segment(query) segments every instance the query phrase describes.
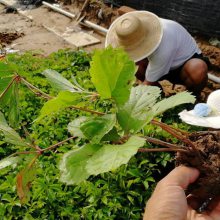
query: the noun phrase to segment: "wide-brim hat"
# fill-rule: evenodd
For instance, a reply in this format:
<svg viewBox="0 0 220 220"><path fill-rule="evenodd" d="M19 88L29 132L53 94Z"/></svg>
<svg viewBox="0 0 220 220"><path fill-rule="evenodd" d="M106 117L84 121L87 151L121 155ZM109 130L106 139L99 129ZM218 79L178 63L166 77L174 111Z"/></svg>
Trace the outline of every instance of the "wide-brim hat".
<svg viewBox="0 0 220 220"><path fill-rule="evenodd" d="M111 25L107 33L105 43L106 47L110 45L115 48L116 47L123 47L124 49L135 62L139 61L147 57L153 53L158 47L161 41L163 33L163 29L162 24L159 17L152 13L147 11L133 11L125 14L116 19Z"/></svg>

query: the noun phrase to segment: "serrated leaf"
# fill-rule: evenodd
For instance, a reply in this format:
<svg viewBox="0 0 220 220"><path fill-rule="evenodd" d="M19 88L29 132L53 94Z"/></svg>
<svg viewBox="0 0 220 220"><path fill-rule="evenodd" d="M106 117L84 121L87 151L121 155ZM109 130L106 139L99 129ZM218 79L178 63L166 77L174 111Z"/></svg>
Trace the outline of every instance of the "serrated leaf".
<svg viewBox="0 0 220 220"><path fill-rule="evenodd" d="M34 121L39 121L46 116L50 115L68 107L75 105L79 102L80 102L82 95L79 93L73 93L69 91L61 91L56 98L54 98L45 103L40 112L40 114L38 118Z"/></svg>
<svg viewBox="0 0 220 220"><path fill-rule="evenodd" d="M116 101L117 105L122 105L128 100L131 86L133 82L136 69L135 65L133 61L129 59L128 55L121 49L117 48L117 49L109 47L104 50L97 50L94 55L90 64L91 68L90 69L91 79L96 89L99 93L102 98L112 98Z"/></svg>
<svg viewBox="0 0 220 220"><path fill-rule="evenodd" d="M68 124L68 131L72 134L70 135L76 136L81 138L85 138L85 137L81 130L80 129L81 123L86 122L84 121L88 120L88 117L84 116L80 117L79 117L73 121Z"/></svg>
<svg viewBox="0 0 220 220"><path fill-rule="evenodd" d="M56 71L54 70L48 69L42 72L42 73L47 79L53 88L57 89L59 91L68 91L75 92L77 90L78 92L78 90L70 81L65 78L60 74Z"/></svg>
<svg viewBox="0 0 220 220"><path fill-rule="evenodd" d="M117 168L123 164L125 164L129 161L131 157L137 153L138 148L142 147L145 143L145 141L143 138L136 136L131 136L127 142L121 145L105 145L92 156L88 161L86 167L87 172L92 175L96 175L113 170Z"/></svg>
<svg viewBox="0 0 220 220"><path fill-rule="evenodd" d="M150 111L153 106L156 102L160 95L161 90L157 87L153 86L150 86L140 85L136 87L132 87L129 99L125 104L124 106L118 108L117 118L119 123L125 132L129 132L130 131L135 132L141 129L143 125L149 121L151 117L150 116Z"/></svg>
<svg viewBox="0 0 220 220"><path fill-rule="evenodd" d="M85 137L89 140L94 143L99 143L100 141L103 137L106 134L112 129L116 122L116 116L113 114L106 114L106 115L95 117L90 118L81 124L80 129Z"/></svg>
<svg viewBox="0 0 220 220"><path fill-rule="evenodd" d="M16 81L14 84L13 82L11 94L10 96L9 107L9 124L13 127L17 127L19 123L19 97L18 84Z"/></svg>
<svg viewBox="0 0 220 220"><path fill-rule="evenodd" d="M5 119L3 114L0 111L0 131L2 131L4 135L5 138L4 141L18 146L28 146L28 144L24 141L23 141L17 132L8 125Z"/></svg>
<svg viewBox="0 0 220 220"><path fill-rule="evenodd" d="M72 184L77 184L87 179L90 175L87 171L86 169L86 165L89 158L93 156L101 147L101 145L92 144L88 144L78 149L70 151L64 154L60 163L59 167L61 175L60 180L65 183L69 185Z"/></svg>
<svg viewBox="0 0 220 220"><path fill-rule="evenodd" d="M179 93L168 98L164 99L161 101L155 104L152 109L152 114L153 112L154 116L158 115L169 109L182 104L189 103L194 103L196 99L195 98L195 97L188 92L184 91L184 92Z"/></svg>
<svg viewBox="0 0 220 220"><path fill-rule="evenodd" d="M19 156L14 156L16 157L8 157L1 160L0 161L0 169L2 169L8 166L16 164L19 162L20 158Z"/></svg>
<svg viewBox="0 0 220 220"><path fill-rule="evenodd" d="M5 77L11 75L15 74L14 73L14 70L11 65L8 64L1 61L0 64L0 77Z"/></svg>

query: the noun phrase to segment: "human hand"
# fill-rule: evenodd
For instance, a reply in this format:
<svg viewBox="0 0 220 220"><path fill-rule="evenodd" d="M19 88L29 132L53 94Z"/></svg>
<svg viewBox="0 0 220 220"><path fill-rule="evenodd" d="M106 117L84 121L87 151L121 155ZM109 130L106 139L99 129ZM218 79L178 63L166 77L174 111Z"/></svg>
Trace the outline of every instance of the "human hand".
<svg viewBox="0 0 220 220"><path fill-rule="evenodd" d="M158 183L153 194L147 203L143 220L220 220L220 201L216 202L214 209L210 212L202 213L198 213L189 206L188 207L187 201L184 190L188 187L189 184L194 182L198 178L199 172L195 169L182 166L176 168L172 171L163 179Z"/></svg>

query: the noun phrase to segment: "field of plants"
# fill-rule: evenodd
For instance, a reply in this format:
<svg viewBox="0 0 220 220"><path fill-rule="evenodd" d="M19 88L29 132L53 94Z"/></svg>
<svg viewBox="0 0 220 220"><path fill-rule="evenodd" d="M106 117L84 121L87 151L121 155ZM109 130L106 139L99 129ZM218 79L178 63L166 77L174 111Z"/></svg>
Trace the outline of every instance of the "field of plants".
<svg viewBox="0 0 220 220"><path fill-rule="evenodd" d="M146 202L152 192L156 183L175 166L174 160L179 140L155 124L161 125L160 121L170 125L174 128L189 131L201 130L201 128L190 126L180 121L177 113L193 104L195 99L191 94L184 92L165 99L161 97L159 88L135 85L134 73L136 68L134 64L122 50L109 48L89 54L82 50L76 51L62 50L45 57L29 52L22 55L15 54L7 55L0 63L0 102L1 106L0 119L0 202L0 219L4 220L15 219L105 219L140 219L143 213ZM170 142L169 153L163 152L158 141ZM150 123L153 118L155 123Z"/></svg>

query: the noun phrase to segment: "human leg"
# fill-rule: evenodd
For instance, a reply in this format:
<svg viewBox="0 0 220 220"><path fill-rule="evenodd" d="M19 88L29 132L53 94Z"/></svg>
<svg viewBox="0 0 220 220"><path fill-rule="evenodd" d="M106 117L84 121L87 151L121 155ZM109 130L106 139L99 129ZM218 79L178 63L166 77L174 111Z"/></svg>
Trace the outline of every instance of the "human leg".
<svg viewBox="0 0 220 220"><path fill-rule="evenodd" d="M208 79L208 67L206 63L206 62L201 59L195 58L188 60L183 66L180 73L180 78L183 83L189 91L192 91L195 95L199 95L200 93L207 83Z"/></svg>

